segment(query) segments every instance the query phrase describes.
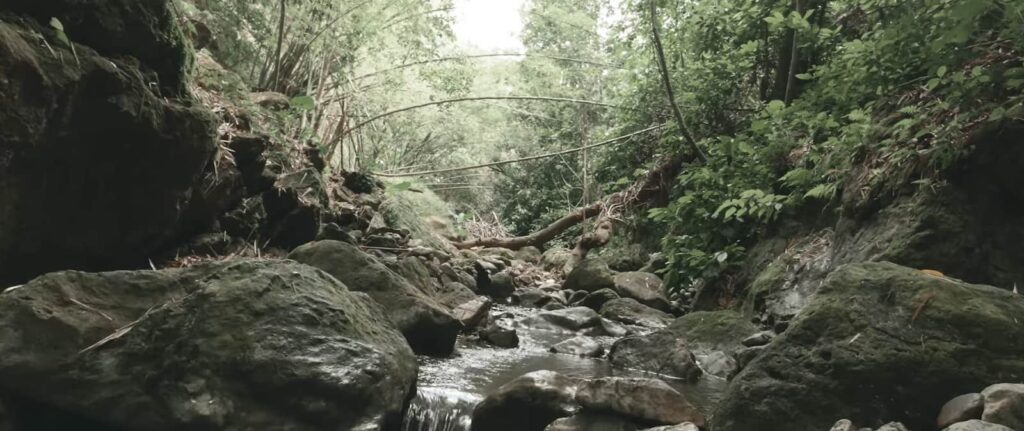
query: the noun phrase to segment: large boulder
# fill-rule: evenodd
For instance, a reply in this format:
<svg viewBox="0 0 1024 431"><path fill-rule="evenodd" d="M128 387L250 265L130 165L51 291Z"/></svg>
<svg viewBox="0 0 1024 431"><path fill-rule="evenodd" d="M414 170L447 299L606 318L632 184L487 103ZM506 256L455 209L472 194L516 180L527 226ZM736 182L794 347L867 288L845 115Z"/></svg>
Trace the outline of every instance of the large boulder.
<svg viewBox="0 0 1024 431"><path fill-rule="evenodd" d="M522 321L523 325L537 329L558 331L559 330L577 331L583 329L594 327L601 324L601 317L593 310L586 307L571 307L558 310L544 311L528 317Z"/></svg>
<svg viewBox="0 0 1024 431"><path fill-rule="evenodd" d="M293 260L319 268L332 275L353 290L367 293L382 306L387 314L403 334L416 353L436 356L447 356L453 351L456 338L463 325L441 305L412 285L404 278L389 269L373 257L361 251L357 246L339 241L318 241L298 247L288 257Z"/></svg>
<svg viewBox="0 0 1024 431"><path fill-rule="evenodd" d="M542 370L523 375L502 386L494 393L489 395L474 408L472 426L472 431L542 431L557 418L570 416L578 410L574 398L577 382L570 378L552 371Z"/></svg>
<svg viewBox="0 0 1024 431"><path fill-rule="evenodd" d="M953 397L993 383L1024 380L1024 344L1007 341L1024 339L1020 316L1024 315L1024 297L995 287L969 284L889 263L866 263L844 266L830 276L800 316L732 381L710 423L715 431L827 429L837 417L848 417L858 424L875 426L896 419L912 429L932 429L942 405Z"/></svg>
<svg viewBox="0 0 1024 431"><path fill-rule="evenodd" d="M213 117L186 97L162 92L152 85L157 76L148 76L133 59L100 55L141 55L158 64L184 53L168 54L159 48L164 42L173 45L183 41L175 31L153 34L138 27L174 27L166 1L13 1L4 2L0 9L27 12L47 23L51 17L60 17L70 38L90 45L75 45L75 54L55 37L53 30L32 19L0 15L0 149L0 275L0 284L18 283L45 272L61 269L104 269L147 266L147 258L164 248L184 228L179 224L192 192L215 150ZM160 84L172 84L176 78L169 77ZM50 39L49 47L40 41L40 36Z"/></svg>
<svg viewBox="0 0 1024 431"><path fill-rule="evenodd" d="M576 401L585 409L613 413L629 417L641 422L659 425L673 425L685 422L691 422L702 427L705 422L704 415L681 394L660 379L639 378L607 377L587 381L581 384L576 393Z"/></svg>
<svg viewBox="0 0 1024 431"><path fill-rule="evenodd" d="M613 278L616 291L623 297L632 298L645 305L666 312L671 311L671 306L664 294L662 280L656 275L644 272L624 272L616 274Z"/></svg>
<svg viewBox="0 0 1024 431"><path fill-rule="evenodd" d="M673 316L659 310L644 305L631 298L621 298L608 301L602 307L600 311L601 316L617 322L649 328L663 328L670 324L673 320Z"/></svg>
<svg viewBox="0 0 1024 431"><path fill-rule="evenodd" d="M393 427L400 421L403 405L415 385L416 363L413 353L380 307L364 294L350 291L334 278L314 268L285 261L250 261L244 260L177 270L99 273L64 272L48 274L0 296L0 396L33 406L35 414L18 417L24 429L77 429L85 423L85 429L107 429L161 431L207 429L232 430L271 429L301 431L327 429L375 429Z"/></svg>
<svg viewBox="0 0 1024 431"><path fill-rule="evenodd" d="M701 375L701 367L720 377L729 377L739 365L730 357L743 346L741 342L746 335L756 331L757 327L741 314L731 311L693 312L677 319L666 328L644 335L628 337L619 340L612 347L609 354L610 361L617 366L648 371L693 381Z"/></svg>
<svg viewBox="0 0 1024 431"><path fill-rule="evenodd" d="M605 288L615 289L614 274L604 260L596 259L585 259L576 265L566 277L565 281L562 285L563 289L572 290L581 290L589 292L593 292Z"/></svg>
<svg viewBox="0 0 1024 431"><path fill-rule="evenodd" d="M1024 429L1024 384L1014 384L1004 383L990 386L981 392L984 399L984 409L981 419L987 422L1002 425L1014 429Z"/></svg>

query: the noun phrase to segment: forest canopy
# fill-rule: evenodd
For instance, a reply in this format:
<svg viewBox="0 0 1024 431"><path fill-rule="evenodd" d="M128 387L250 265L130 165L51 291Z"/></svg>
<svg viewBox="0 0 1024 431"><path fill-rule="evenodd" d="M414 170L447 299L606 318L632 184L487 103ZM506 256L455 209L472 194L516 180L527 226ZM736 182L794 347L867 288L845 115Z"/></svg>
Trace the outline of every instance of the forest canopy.
<svg viewBox="0 0 1024 431"><path fill-rule="evenodd" d="M970 131L1022 115L1024 4L1016 0L530 0L523 8L523 52L480 52L461 47L453 37L453 1L371 0L342 2L323 0L194 0L181 3L193 34L206 35L208 55L241 78L240 89L281 92L290 100L290 113L275 132L292 143L318 147L332 170L358 170L389 174L442 170L552 153L558 156L482 168L400 178L398 184L428 187L456 206L458 221L483 220L502 227L510 235L524 235L544 227L568 213L628 187L667 159L686 154L683 171L650 206L617 217L630 241L663 251L669 263L663 274L671 287L690 285L735 269L752 242L782 215L811 210L826 214L905 187L932 187L945 181L941 173L968 152ZM651 128L651 132L581 151L563 152ZM555 240L570 244L587 227L576 227Z"/></svg>

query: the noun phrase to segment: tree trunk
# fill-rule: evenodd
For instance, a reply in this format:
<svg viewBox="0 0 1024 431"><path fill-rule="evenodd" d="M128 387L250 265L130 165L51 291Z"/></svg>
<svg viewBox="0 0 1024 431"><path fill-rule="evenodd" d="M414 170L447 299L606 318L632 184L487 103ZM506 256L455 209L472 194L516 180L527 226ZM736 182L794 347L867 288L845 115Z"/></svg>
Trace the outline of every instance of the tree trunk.
<svg viewBox="0 0 1024 431"><path fill-rule="evenodd" d="M698 145L694 136L690 131L684 120L680 110L676 102L670 74L668 68L660 36L660 23L656 11L654 0L648 0L650 11L650 17L652 28L652 32L655 50L660 72L668 101L673 113L676 122L684 139L697 158L701 163L705 163L707 158Z"/></svg>

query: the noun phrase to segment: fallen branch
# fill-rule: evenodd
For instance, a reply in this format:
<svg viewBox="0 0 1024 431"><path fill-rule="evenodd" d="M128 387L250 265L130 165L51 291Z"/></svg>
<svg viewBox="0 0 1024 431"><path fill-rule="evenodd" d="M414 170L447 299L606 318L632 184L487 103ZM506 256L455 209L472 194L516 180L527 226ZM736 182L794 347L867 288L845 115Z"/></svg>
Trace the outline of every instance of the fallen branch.
<svg viewBox="0 0 1024 431"><path fill-rule="evenodd" d="M666 187L678 174L683 167L684 161L681 157L675 156L651 171L641 180L624 190L611 195L591 205L577 209L540 230L525 236L506 238L482 238L453 243L456 248L465 249L476 247L500 247L514 250L529 246L540 247L568 229L586 220L598 217L608 208L624 208L631 207L649 200ZM592 242L584 245L592 249L597 242ZM585 253L581 253L581 258L585 257ZM600 229L604 222L598 224ZM588 239L584 238L580 242Z"/></svg>

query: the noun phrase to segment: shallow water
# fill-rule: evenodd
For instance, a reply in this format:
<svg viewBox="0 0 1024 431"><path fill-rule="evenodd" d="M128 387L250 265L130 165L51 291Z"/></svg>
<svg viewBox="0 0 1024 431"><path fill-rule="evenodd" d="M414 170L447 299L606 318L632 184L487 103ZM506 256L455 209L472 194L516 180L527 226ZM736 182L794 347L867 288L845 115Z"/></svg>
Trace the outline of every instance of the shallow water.
<svg viewBox="0 0 1024 431"><path fill-rule="evenodd" d="M476 403L506 383L526 373L539 370L552 370L571 377L590 378L610 376L644 376L646 373L630 370L614 369L606 360L586 358L550 353L548 347L577 335L571 332L556 332L533 329L517 324L520 320L540 310L508 306L495 306L491 315L499 316L515 326L520 338L520 346L514 349L504 349L482 345L460 336L455 356L443 359L421 357L417 395L412 401L403 425L403 431L458 431L469 430L472 410ZM689 384L678 380L664 379L687 397L692 403L707 413L717 402L726 384L724 380L704 375L697 384ZM596 337L608 348L616 338L610 337Z"/></svg>

